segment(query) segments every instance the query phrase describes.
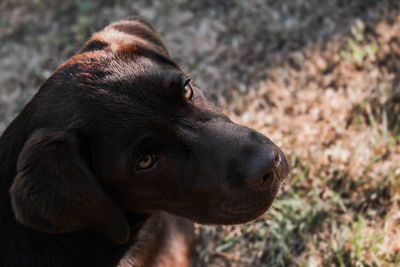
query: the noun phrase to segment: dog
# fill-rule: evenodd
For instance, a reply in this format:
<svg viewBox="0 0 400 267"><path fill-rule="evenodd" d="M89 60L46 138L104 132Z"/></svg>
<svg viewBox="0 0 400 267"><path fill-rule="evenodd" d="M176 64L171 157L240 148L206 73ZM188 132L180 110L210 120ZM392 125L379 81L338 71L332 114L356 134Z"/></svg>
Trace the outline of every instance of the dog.
<svg viewBox="0 0 400 267"><path fill-rule="evenodd" d="M203 224L240 224L257 218L269 208L289 170L287 159L281 150L267 137L249 128L235 124L208 101L193 80L171 58L166 46L150 24L140 16L113 23L94 35L79 52L57 68L41 87L38 92L0 137L0 266L190 266L195 258L193 221Z"/></svg>

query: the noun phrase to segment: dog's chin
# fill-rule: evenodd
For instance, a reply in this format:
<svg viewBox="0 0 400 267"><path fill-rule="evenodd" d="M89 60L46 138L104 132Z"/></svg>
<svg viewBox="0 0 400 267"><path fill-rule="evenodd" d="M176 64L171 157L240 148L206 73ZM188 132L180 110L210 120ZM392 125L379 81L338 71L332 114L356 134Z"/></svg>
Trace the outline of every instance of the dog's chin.
<svg viewBox="0 0 400 267"><path fill-rule="evenodd" d="M194 221L201 224L219 224L223 225L242 224L256 219L265 213L269 209L273 202L275 197L271 197L262 199L264 200L252 201L248 203L244 202L238 203L221 203L220 206L208 211L208 214L202 214L201 216L195 215L195 217L189 216Z"/></svg>
<svg viewBox="0 0 400 267"><path fill-rule="evenodd" d="M253 206L248 205L238 206L234 208L229 208L225 209L223 213L221 211L220 215L222 213L224 222L220 222L223 224L239 224L248 222L253 220L256 219L262 215L269 209L273 202L273 200L271 200L266 203L263 203L263 205L258 204Z"/></svg>
<svg viewBox="0 0 400 267"><path fill-rule="evenodd" d="M259 217L265 213L269 209L273 203L278 193L280 186L280 182L276 182L278 183L273 184L267 192L263 194L251 195L247 198L244 198L240 201L227 201L220 204L219 211L215 212L219 219L214 224L239 224L248 222L253 220Z"/></svg>
<svg viewBox="0 0 400 267"><path fill-rule="evenodd" d="M269 206L261 209L255 207L255 208L240 212L234 211L229 211L225 213L225 220L220 222L219 224L223 224L227 225L234 224L239 224L246 223L255 219L256 219L262 215L268 210Z"/></svg>
<svg viewBox="0 0 400 267"><path fill-rule="evenodd" d="M268 210L269 206L264 208L255 207L250 210L238 212L239 211L221 210L212 216L207 218L203 217L192 218L193 221L200 224L222 225L243 224L258 218Z"/></svg>

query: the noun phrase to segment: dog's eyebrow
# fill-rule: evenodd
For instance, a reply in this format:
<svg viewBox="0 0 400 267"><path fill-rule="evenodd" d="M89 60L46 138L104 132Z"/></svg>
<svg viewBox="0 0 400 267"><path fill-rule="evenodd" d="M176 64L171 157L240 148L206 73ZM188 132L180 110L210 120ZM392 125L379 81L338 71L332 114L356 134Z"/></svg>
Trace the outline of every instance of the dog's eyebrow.
<svg viewBox="0 0 400 267"><path fill-rule="evenodd" d="M164 94L171 94L172 97L176 97L176 93L180 94L183 87L187 78L183 73L173 70L160 70L148 73L147 73L139 78L144 80L143 82L147 80L148 81L150 80L156 90L160 90ZM164 88L169 88L170 90L165 91Z"/></svg>
<svg viewBox="0 0 400 267"><path fill-rule="evenodd" d="M149 49L142 47L138 52L139 55L143 56L162 64L168 65L180 71L182 71L181 70L177 64L169 58L163 55L162 55L151 49Z"/></svg>
<svg viewBox="0 0 400 267"><path fill-rule="evenodd" d="M172 71L166 71L168 72L163 72L162 75L163 79L169 81L169 85L174 87L181 88L185 85L185 81L187 80L184 74L180 72Z"/></svg>

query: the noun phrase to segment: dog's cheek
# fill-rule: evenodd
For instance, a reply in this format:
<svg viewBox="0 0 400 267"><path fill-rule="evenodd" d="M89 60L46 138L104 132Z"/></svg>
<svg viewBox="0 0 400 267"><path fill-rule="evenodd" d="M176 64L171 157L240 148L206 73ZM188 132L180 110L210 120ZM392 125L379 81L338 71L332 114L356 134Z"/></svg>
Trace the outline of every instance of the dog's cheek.
<svg viewBox="0 0 400 267"><path fill-rule="evenodd" d="M169 202L173 201L182 189L188 185L184 185L184 173L181 172L177 161L164 158L165 159L160 159L156 166L150 170L138 171L133 179L131 186L131 192L141 199L145 199L150 202L157 201L154 205L159 205L158 203L165 201Z"/></svg>

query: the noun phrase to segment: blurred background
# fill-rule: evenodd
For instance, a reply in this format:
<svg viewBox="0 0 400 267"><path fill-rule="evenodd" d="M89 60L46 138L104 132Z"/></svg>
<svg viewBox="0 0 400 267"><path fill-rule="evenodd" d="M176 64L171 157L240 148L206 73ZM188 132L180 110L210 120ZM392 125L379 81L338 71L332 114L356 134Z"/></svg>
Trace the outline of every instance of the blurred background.
<svg viewBox="0 0 400 267"><path fill-rule="evenodd" d="M0 134L20 111L55 68L78 50L89 36L111 22L131 15L140 14L150 21L165 41L171 52L173 59L190 72L209 98L236 122L257 129L279 144L290 160L292 171L273 207L260 219L242 226L197 226L197 249L200 258L198 266L400 266L400 0L286 0L220 0L113 1L55 0L0 0Z"/></svg>

